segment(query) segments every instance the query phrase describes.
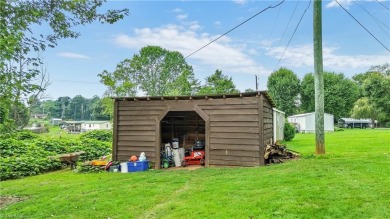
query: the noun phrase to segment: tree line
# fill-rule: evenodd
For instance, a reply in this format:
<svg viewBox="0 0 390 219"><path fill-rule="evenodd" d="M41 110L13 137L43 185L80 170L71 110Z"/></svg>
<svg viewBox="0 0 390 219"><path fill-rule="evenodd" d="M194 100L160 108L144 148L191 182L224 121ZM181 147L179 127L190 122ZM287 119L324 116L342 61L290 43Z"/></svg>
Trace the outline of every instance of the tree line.
<svg viewBox="0 0 390 219"><path fill-rule="evenodd" d="M343 73L328 72L324 72L324 97L325 101L324 108L327 113L333 114L336 121L340 118L344 117L363 118L375 120L383 124L390 121L390 66L388 63L383 65L373 66L364 73L356 74L350 79L346 77ZM313 112L315 108L314 95L314 77L312 73L308 73L300 80L294 72L286 68L281 68L269 75L267 86L270 94L279 109L286 112L286 115L291 115L299 113Z"/></svg>

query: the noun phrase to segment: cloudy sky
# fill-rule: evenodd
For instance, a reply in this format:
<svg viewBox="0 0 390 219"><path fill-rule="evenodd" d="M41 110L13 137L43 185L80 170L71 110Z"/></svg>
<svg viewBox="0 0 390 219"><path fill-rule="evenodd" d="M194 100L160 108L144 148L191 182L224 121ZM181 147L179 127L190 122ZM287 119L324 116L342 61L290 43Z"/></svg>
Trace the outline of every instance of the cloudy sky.
<svg viewBox="0 0 390 219"><path fill-rule="evenodd" d="M102 9L117 9L128 8L131 14L123 20L112 25L95 23L77 28L81 34L80 38L61 40L56 48L47 50L42 54L52 82L47 94L54 99L60 96L74 96L80 94L86 97L103 94L106 88L100 84L97 74L105 70L112 71L118 62L126 58L130 58L144 46L155 45L171 50L178 51L187 56L224 33L267 7L276 5L283 1L250 1L244 0L221 1L108 1ZM187 58L187 62L193 66L196 77L202 81L218 69L233 79L238 88L242 91L248 88L255 89L255 75L259 76L260 89L266 89L267 78L275 69L286 67L292 70L301 78L308 72L313 72L312 24L313 16L312 4L306 0L296 1L286 0L277 7L268 9L212 44ZM348 77L365 71L371 66L390 62L390 1L372 0L368 1L338 0L373 36L372 36L349 15L333 0L323 1L323 46L324 70L344 73ZM36 26L34 32L47 32L45 26Z"/></svg>

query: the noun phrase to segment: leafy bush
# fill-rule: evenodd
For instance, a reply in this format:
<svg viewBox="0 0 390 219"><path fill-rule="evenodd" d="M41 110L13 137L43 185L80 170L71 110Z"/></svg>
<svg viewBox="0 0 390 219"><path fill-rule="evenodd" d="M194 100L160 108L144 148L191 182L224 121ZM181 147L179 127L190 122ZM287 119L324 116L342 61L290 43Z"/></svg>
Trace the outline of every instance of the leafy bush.
<svg viewBox="0 0 390 219"><path fill-rule="evenodd" d="M91 131L81 134L80 137L81 140L89 139L93 139L101 141L112 142L112 139L113 135L112 131L104 130L94 130L92 131Z"/></svg>
<svg viewBox="0 0 390 219"><path fill-rule="evenodd" d="M390 122L387 122L385 125L385 127L390 128Z"/></svg>
<svg viewBox="0 0 390 219"><path fill-rule="evenodd" d="M58 160L48 159L49 156L80 151L84 151L86 153L80 156L79 161L84 161L97 159L103 156L111 153L111 142L110 142L87 138L79 139L51 139L28 137L29 135L12 134L12 136L24 136L22 141L14 138L0 139L0 148L1 152L0 159L0 180L14 179L60 169L62 163Z"/></svg>
<svg viewBox="0 0 390 219"><path fill-rule="evenodd" d="M24 140L35 139L39 137L40 136L30 131L26 130L20 130L15 132L3 134L0 135L0 139L4 139L3 140L12 138L18 140Z"/></svg>
<svg viewBox="0 0 390 219"><path fill-rule="evenodd" d="M27 155L17 157L13 156L12 157L0 158L0 180L17 179L26 176L30 176L49 171L57 170L61 168L61 163L59 160L55 160L47 158L38 158Z"/></svg>
<svg viewBox="0 0 390 219"><path fill-rule="evenodd" d="M90 165L84 165L80 164L82 165L78 165L75 171L76 172L82 173L99 172L103 172L105 171L104 168L99 167Z"/></svg>
<svg viewBox="0 0 390 219"><path fill-rule="evenodd" d="M287 122L285 122L284 131L284 140L288 141L292 140L295 136L295 127L289 123Z"/></svg>

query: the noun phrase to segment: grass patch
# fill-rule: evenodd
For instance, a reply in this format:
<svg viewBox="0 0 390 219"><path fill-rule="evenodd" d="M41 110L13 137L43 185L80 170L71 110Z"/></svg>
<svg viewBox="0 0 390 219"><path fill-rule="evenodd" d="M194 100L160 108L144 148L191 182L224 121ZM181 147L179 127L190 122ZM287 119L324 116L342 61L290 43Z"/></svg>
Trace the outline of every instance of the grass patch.
<svg viewBox="0 0 390 219"><path fill-rule="evenodd" d="M304 158L283 164L264 167L242 168L207 168L190 171L152 171L130 174L112 173L76 174L68 170L15 180L0 182L1 196L29 197L25 200L8 206L0 210L1 218L13 217L24 218L190 218L343 218L390 218L390 200L388 196L390 192L390 130L346 130L342 132L326 133L326 144L327 156L313 156L314 148L314 134L299 134L288 144L291 149L302 152Z"/></svg>

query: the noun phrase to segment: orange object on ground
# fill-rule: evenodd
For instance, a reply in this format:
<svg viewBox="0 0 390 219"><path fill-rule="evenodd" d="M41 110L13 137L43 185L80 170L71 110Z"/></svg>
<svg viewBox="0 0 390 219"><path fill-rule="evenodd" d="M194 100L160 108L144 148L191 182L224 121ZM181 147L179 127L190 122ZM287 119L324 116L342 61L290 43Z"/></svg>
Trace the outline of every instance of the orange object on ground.
<svg viewBox="0 0 390 219"><path fill-rule="evenodd" d="M138 160L137 156L131 156L130 160L128 161L132 162L136 162Z"/></svg>
<svg viewBox="0 0 390 219"><path fill-rule="evenodd" d="M106 166L107 165L107 161L93 160L91 164L91 165L96 166Z"/></svg>

